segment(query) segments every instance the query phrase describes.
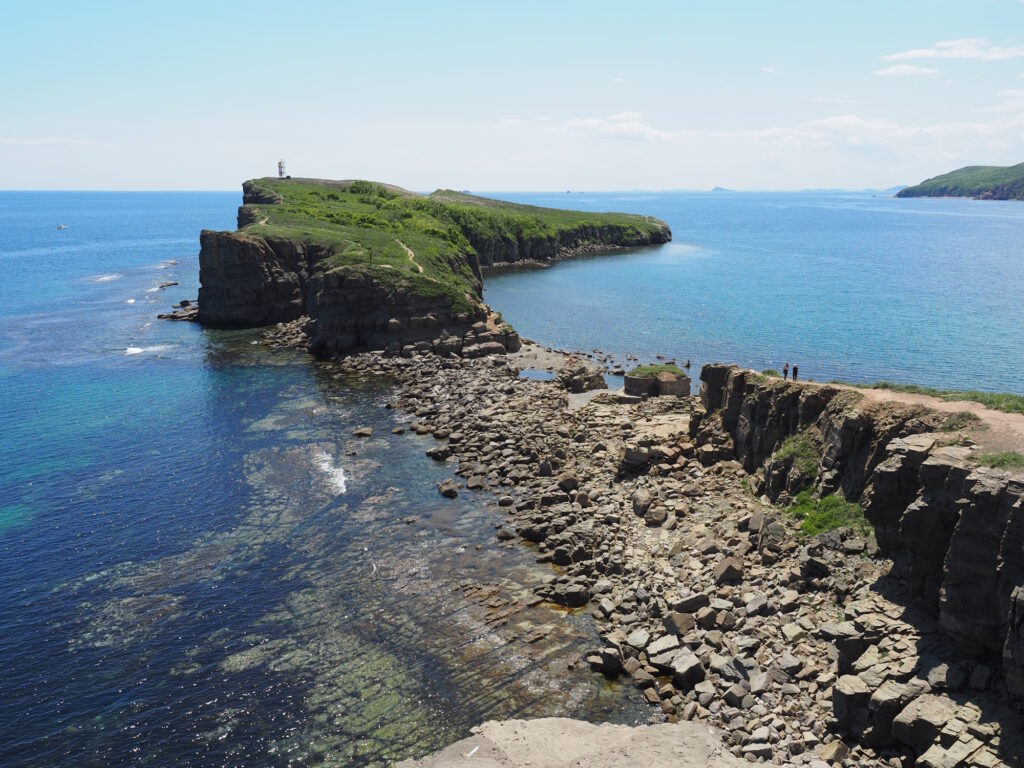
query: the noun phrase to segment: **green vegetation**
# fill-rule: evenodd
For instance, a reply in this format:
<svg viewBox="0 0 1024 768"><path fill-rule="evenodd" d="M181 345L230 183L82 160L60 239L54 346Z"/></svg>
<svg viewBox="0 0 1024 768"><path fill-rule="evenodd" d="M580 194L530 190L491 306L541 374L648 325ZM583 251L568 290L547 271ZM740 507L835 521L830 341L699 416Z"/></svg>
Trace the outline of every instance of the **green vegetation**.
<svg viewBox="0 0 1024 768"><path fill-rule="evenodd" d="M769 369L765 369L761 372L763 376L775 377L781 376L778 370L771 368L767 368Z"/></svg>
<svg viewBox="0 0 1024 768"><path fill-rule="evenodd" d="M949 415L941 426L942 431L953 432L964 428L976 426L981 424L981 419L974 413L967 411L958 411Z"/></svg>
<svg viewBox="0 0 1024 768"><path fill-rule="evenodd" d="M813 499L810 492L806 490L797 495L795 502L787 511L801 522L799 530L801 536L814 536L833 529L848 527L853 529L862 536L869 534L873 528L866 519L862 508L859 504L847 501L839 495L830 495L820 499Z"/></svg>
<svg viewBox="0 0 1024 768"><path fill-rule="evenodd" d="M679 376L689 376L675 364L652 364L648 365L641 365L626 373L631 377L646 378L650 378L655 377L662 373L670 373Z"/></svg>
<svg viewBox="0 0 1024 768"><path fill-rule="evenodd" d="M988 199L1024 199L1024 163L1008 167L992 166L968 166L927 180L917 185L906 188L898 193L896 197L970 197Z"/></svg>
<svg viewBox="0 0 1024 768"><path fill-rule="evenodd" d="M819 452L807 430L786 438L774 455L773 459L785 461L792 458L792 465L797 467L800 473L812 481L817 477L820 460Z"/></svg>
<svg viewBox="0 0 1024 768"><path fill-rule="evenodd" d="M325 266L361 272L413 294L447 300L455 311L471 312L481 304L480 280L473 267L478 247L500 241L516 244L527 238L547 240L554 251L568 229L602 227L613 242L643 241L667 230L658 219L636 215L575 212L518 205L443 190L425 197L399 188L366 181L344 182L266 178L246 182L247 199L264 201L247 205L252 223L242 229L247 234L290 239L324 246L331 251Z"/></svg>
<svg viewBox="0 0 1024 768"><path fill-rule="evenodd" d="M980 465L1001 469L1024 469L1024 454L1014 451L982 454L973 457Z"/></svg>

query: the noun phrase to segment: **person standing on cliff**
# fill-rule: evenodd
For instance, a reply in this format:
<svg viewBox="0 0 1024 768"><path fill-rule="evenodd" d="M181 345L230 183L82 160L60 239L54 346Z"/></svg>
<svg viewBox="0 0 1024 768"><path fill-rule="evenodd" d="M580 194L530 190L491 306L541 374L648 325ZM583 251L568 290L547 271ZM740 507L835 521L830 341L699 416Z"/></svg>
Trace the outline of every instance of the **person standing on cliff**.
<svg viewBox="0 0 1024 768"><path fill-rule="evenodd" d="M792 377L794 381L796 381L798 377L798 365L794 364L792 368Z"/></svg>
<svg viewBox="0 0 1024 768"><path fill-rule="evenodd" d="M789 370L789 366L788 362L784 364L783 370L783 374L784 380L788 378Z"/></svg>

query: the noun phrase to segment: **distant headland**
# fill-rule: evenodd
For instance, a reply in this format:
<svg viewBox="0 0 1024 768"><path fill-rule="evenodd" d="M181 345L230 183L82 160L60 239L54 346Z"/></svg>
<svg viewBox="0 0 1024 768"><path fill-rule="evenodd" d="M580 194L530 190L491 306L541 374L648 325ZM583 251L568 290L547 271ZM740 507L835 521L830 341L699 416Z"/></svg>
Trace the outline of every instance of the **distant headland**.
<svg viewBox="0 0 1024 768"><path fill-rule="evenodd" d="M518 347L518 337L482 301L482 267L525 262L542 263L581 253L664 243L672 238L668 225L653 217L620 213L592 213L514 204L443 189L425 196L391 185L366 181L333 181L317 179L265 178L244 182L237 232L202 231L198 320L208 326L250 327L292 322L289 336L303 338L314 353L325 355L365 349L406 349L471 355Z"/></svg>
<svg viewBox="0 0 1024 768"><path fill-rule="evenodd" d="M991 200L1024 200L1024 162L1010 167L992 166L968 166L924 181L917 185L908 187L897 193L896 197L904 198L917 197L966 197Z"/></svg>

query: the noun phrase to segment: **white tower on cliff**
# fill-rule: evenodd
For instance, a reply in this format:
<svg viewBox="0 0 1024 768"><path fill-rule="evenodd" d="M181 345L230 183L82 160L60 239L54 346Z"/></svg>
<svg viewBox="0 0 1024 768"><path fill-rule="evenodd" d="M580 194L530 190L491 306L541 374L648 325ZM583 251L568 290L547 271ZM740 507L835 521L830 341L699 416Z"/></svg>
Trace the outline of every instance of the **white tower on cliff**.
<svg viewBox="0 0 1024 768"><path fill-rule="evenodd" d="M283 178L286 176L285 161L283 160L279 160L277 165L278 169L279 178Z"/></svg>

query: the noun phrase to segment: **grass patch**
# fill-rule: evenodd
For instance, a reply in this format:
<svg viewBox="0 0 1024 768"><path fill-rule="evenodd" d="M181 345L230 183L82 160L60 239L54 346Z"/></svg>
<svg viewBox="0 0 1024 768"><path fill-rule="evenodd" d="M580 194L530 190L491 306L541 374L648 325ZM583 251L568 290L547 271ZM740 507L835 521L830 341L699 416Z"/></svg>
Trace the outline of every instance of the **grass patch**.
<svg viewBox="0 0 1024 768"><path fill-rule="evenodd" d="M941 427L941 431L951 432L981 424L981 419L975 414L968 411L958 411L951 414L946 418Z"/></svg>
<svg viewBox="0 0 1024 768"><path fill-rule="evenodd" d="M972 457L981 465L999 469L1024 469L1024 454L1014 451L1008 451L1006 452L990 453L980 454Z"/></svg>
<svg viewBox="0 0 1024 768"><path fill-rule="evenodd" d="M775 377L779 377L780 375L779 371L773 368L764 369L761 373L765 376Z"/></svg>
<svg viewBox="0 0 1024 768"><path fill-rule="evenodd" d="M662 373L670 373L679 376L689 376L675 364L653 364L637 366L626 374L633 377L646 378L655 377Z"/></svg>
<svg viewBox="0 0 1024 768"><path fill-rule="evenodd" d="M840 496L833 494L820 499L812 499L810 491L804 491L797 495L795 503L786 511L801 522L799 528L800 535L810 537L831 530L847 527L854 529L859 535L866 536L871 532L872 527L865 517L861 505L846 500Z"/></svg>
<svg viewBox="0 0 1024 768"><path fill-rule="evenodd" d="M780 447L775 453L773 458L784 461L792 458L792 464L797 467L801 474L813 480L817 477L820 460L818 451L809 434L805 431L786 438Z"/></svg>

